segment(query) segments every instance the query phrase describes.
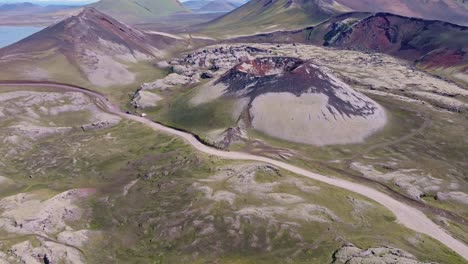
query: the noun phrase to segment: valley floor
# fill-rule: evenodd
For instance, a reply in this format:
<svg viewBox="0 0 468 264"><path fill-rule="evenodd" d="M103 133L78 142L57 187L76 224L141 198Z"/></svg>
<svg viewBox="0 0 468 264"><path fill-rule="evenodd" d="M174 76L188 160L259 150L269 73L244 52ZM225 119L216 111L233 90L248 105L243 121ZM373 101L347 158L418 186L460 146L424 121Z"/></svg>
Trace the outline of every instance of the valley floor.
<svg viewBox="0 0 468 264"><path fill-rule="evenodd" d="M397 216L396 220L409 228L432 237L438 240L461 255L468 252L465 245L452 238L439 227L417 210L401 203L386 195L364 186L339 179L319 175L285 163L267 158L248 154L233 152L227 152L214 149L202 144L191 135L186 133L162 126L147 119L121 112L104 97L96 93L65 85L16 83L7 85L3 83L2 87L32 87L42 87L39 89L58 89L84 93L94 99L94 103L110 114L141 123L155 130L171 134L182 138L198 150L206 153L213 157L221 157L222 159L247 160L264 163L268 163L280 170L284 169L294 173L357 193L370 198L385 206ZM328 220L319 220L330 218L334 222L340 223L339 216L325 208L315 207L308 203L300 205L303 198L289 194L279 194L280 203L290 204L285 208L289 208L292 203L298 206L305 206L309 221L328 222ZM248 206L238 211L248 215L268 219L275 215L281 215L290 217L295 214L293 210L286 214L282 213L285 209L276 206L272 207L256 207ZM193 185L196 189L200 189L208 198L218 202L231 204L237 199L233 192L223 191L206 193L207 187L203 187L204 182L212 182L205 180L199 180L199 183ZM136 183L142 180L138 178L123 187L123 195L126 196ZM21 244L23 253L17 256L21 258L26 257L28 250L34 251L29 244ZM265 193L275 198L276 194L268 189L273 188L271 184L260 184L257 188L268 188ZM18 220L18 216L5 210L3 216ZM242 172L234 167L227 170L234 171L234 175ZM53 230L44 230L45 234L58 232ZM312 212L321 212L319 216L313 216ZM52 250L46 244L42 243L46 250ZM39 232L38 228L34 228L29 232ZM29 92L28 97L34 96L34 92ZM250 195L243 190L239 194ZM72 210L71 204L65 211ZM75 237L70 245L76 244ZM306 187L301 183L297 183L304 188ZM58 234L58 238L66 235ZM90 195L85 194L81 198ZM201 230L202 233L209 232ZM23 230L28 234L27 229ZM258 189L254 192L258 194ZM16 232L13 228L11 232ZM73 233L73 237L78 234ZM66 250L70 250L66 245ZM78 189L83 191L87 189ZM56 225L64 225L57 223Z"/></svg>
<svg viewBox="0 0 468 264"><path fill-rule="evenodd" d="M99 89L104 94L69 84L24 81L0 82L0 187L0 263L187 263L356 263L369 262L396 263L465 263L468 258L466 215L466 141L468 92L464 88L429 75L388 56L297 45L236 44L207 47L167 62L159 62L154 72L155 82L146 83L132 96L128 97L129 86L125 90ZM389 124L363 142L349 145L316 146L289 142L241 124L249 115L242 107L246 104L223 97L209 89L215 80L244 57L289 56L307 59L335 74L354 89L367 95L385 108ZM221 65L203 65L199 62L220 61ZM202 101L193 103L201 91L204 95ZM146 64L145 80L151 75Z"/></svg>

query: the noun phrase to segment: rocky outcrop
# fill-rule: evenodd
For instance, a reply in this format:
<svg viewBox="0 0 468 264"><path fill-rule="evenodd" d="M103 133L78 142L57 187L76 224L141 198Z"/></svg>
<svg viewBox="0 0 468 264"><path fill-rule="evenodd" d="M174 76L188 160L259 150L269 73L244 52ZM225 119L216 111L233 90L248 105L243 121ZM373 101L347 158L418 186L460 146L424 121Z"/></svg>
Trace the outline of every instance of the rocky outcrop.
<svg viewBox="0 0 468 264"><path fill-rule="evenodd" d="M333 264L357 264L361 263L396 264L426 264L419 261L411 254L403 250L395 248L389 247L378 247L366 249L362 249L357 247L352 244L346 244L341 248L334 253L333 257L334 259Z"/></svg>
<svg viewBox="0 0 468 264"><path fill-rule="evenodd" d="M14 245L10 250L10 255L8 259L12 263L42 264L43 263L59 263L82 264L86 263L84 257L81 252L74 248L65 246L61 244L49 241L41 240L39 246L32 245L34 244L29 241L25 241L21 243Z"/></svg>
<svg viewBox="0 0 468 264"><path fill-rule="evenodd" d="M145 90L158 90L163 91L175 87L199 83L203 79L213 79L221 76L224 72L240 62L246 60L253 59L255 55L268 53L267 50L257 48L244 45L236 46L218 45L206 48L187 54L180 59L169 62L163 61L158 63L158 67L170 69L172 72L163 78L147 83L143 83L140 90L134 96L132 103L135 107L152 107L156 106L156 102L159 101L156 94L150 93Z"/></svg>
<svg viewBox="0 0 468 264"><path fill-rule="evenodd" d="M444 183L443 179L436 178L429 174L427 174L420 170L412 169L407 169L395 170L384 173L374 168L374 166L361 164L361 163L356 162L351 164L351 168L361 172L364 177L374 180L391 183L399 188L411 198L418 201L424 201L420 198L427 196L432 196L441 189Z"/></svg>
<svg viewBox="0 0 468 264"><path fill-rule="evenodd" d="M74 92L65 92L67 93L56 92L15 91L0 93L0 113L4 113L4 117L0 116L0 121L6 124L3 128L3 132L0 136L0 141L3 142L3 146L8 148L7 154L14 156L20 151L32 148L35 143L39 140L54 135L63 134L74 129L80 129L84 130L105 128L116 125L121 121L120 117L103 111L87 96L82 93ZM73 119L70 119L70 113L73 113Z"/></svg>
<svg viewBox="0 0 468 264"><path fill-rule="evenodd" d="M222 149L228 149L232 144L244 142L244 141L248 140L248 137L247 132L244 128L238 127L232 127L224 130L218 131L212 131L212 132L208 134L208 140L214 145Z"/></svg>
<svg viewBox="0 0 468 264"><path fill-rule="evenodd" d="M236 46L226 46L220 45L208 48L202 49L192 53L188 54L180 60L180 64L181 63L188 65L192 67L197 68L209 69L215 72L221 72L221 73L225 70L229 69L240 62L254 58L254 56L268 54L268 51L266 50L244 45Z"/></svg>
<svg viewBox="0 0 468 264"><path fill-rule="evenodd" d="M88 124L81 126L81 128L84 132L85 131L96 129L104 129L112 126L116 124L113 123L108 121L99 121L94 123Z"/></svg>
<svg viewBox="0 0 468 264"><path fill-rule="evenodd" d="M80 221L85 217L85 210L77 205L85 199L94 194L95 189L74 189L56 195L50 198L45 198L40 191L28 193L22 193L12 196L6 197L0 200L0 208L2 212L0 216L0 229L4 232L16 235L21 235L23 239L30 236L35 238L35 243L31 243L31 240L25 240L20 242L16 242L7 250L0 248L5 254L0 254L0 264L3 258L10 263L29 263L33 264L48 263L85 263L84 255L80 248L87 244L89 239L95 235L99 235L99 232L84 230L75 231L69 225L71 222ZM53 239L57 236L57 240ZM0 247L4 246L0 243Z"/></svg>
<svg viewBox="0 0 468 264"><path fill-rule="evenodd" d="M430 70L444 77L448 77L455 81L466 84L468 80L468 50L466 45L468 41L467 26L461 26L440 21L427 20L400 16L388 13L348 13L334 17L319 25L306 27L300 30L282 31L240 37L232 40L236 42L279 43L289 43L293 42L329 46L337 48L384 53L409 61L414 62L420 67Z"/></svg>
<svg viewBox="0 0 468 264"><path fill-rule="evenodd" d="M136 108L142 108L155 107L157 106L159 101L163 99L162 97L154 93L147 91L143 90L139 90L134 96L131 102L132 105Z"/></svg>
<svg viewBox="0 0 468 264"><path fill-rule="evenodd" d="M149 83L143 83L141 86L142 90L151 90L156 89L161 90L165 90L178 85L182 85L187 84L192 82L196 82L196 80L188 76L193 76L193 72L189 69L185 67L183 69L183 70L179 68L172 73L165 77L166 78L159 79L153 82Z"/></svg>
<svg viewBox="0 0 468 264"><path fill-rule="evenodd" d="M438 192L435 197L437 200L442 201L449 201L456 202L461 204L468 205L468 194L464 192L459 191L456 191L452 192Z"/></svg>

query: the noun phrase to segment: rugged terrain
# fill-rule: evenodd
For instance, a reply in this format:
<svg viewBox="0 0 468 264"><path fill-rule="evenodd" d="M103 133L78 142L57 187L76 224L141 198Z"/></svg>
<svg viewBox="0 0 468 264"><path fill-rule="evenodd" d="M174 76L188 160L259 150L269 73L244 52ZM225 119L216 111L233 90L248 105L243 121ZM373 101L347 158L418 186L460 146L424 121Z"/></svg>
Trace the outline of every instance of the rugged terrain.
<svg viewBox="0 0 468 264"><path fill-rule="evenodd" d="M444 22L424 20L405 17L384 13L371 14L365 13L349 13L329 20L315 27L309 27L294 31L279 31L271 33L239 38L233 41L245 42L276 43L289 43L293 42L327 46L343 49L350 49L375 52L388 54L414 62L420 67L466 85L468 72L468 48L466 44L468 40L468 28Z"/></svg>
<svg viewBox="0 0 468 264"><path fill-rule="evenodd" d="M389 2L384 0L369 1L353 0L335 0L334 2L346 7L348 10L364 12L386 12L409 17L421 18L431 20L438 20L450 22L462 25L467 25L467 17L468 3L463 0L439 0L433 1L415 0L402 0Z"/></svg>
<svg viewBox="0 0 468 264"><path fill-rule="evenodd" d="M104 87L119 83L133 83L136 75L130 71L126 65L144 60L150 60L163 54L162 49L177 42L177 39L164 36L147 34L129 27L93 9L85 8L72 15L68 18L37 33L13 45L1 50L1 57L2 63L7 64L24 61L31 61L36 64L39 59L45 64L58 60L63 61L64 67L69 67L82 74L91 84ZM42 67L29 64L29 71L23 67L15 67L17 71L22 71L24 78L61 80Z"/></svg>
<svg viewBox="0 0 468 264"><path fill-rule="evenodd" d="M197 85L201 83L200 87L186 94L193 106L201 107L202 102L206 105L211 100L222 96L223 100L229 101L232 96L250 98L245 105L260 95L269 92L284 92L288 90L294 95L299 96L314 84L319 87L332 85L333 76L325 78L332 68L332 75L338 75L338 79L343 80L352 86L365 87L367 92L376 93L382 92L398 95L407 92L408 101L417 99L454 112L465 112L467 91L455 84L434 77L416 69L409 63L388 56L354 51L339 50L299 44L279 45L260 44L240 45L219 45L205 48L187 55L178 60L162 65L166 68L172 69L173 73L162 79L142 85L142 89L161 95L167 93L180 85L189 84ZM323 80L319 77L305 81L299 81L306 76L314 76L314 71L306 71L302 74L293 74L297 66L304 64L304 60L295 58L310 59L309 63L319 65L325 73L321 73ZM278 55L289 57L278 63L278 67L272 70L270 64L275 64L274 60L264 63L254 58L271 57L281 57ZM296 84L291 86L282 85L282 81ZM408 92L406 87L412 87ZM181 116L177 115L180 121Z"/></svg>
<svg viewBox="0 0 468 264"><path fill-rule="evenodd" d="M193 33L184 25L201 14L178 13L181 4L176 1L102 1L95 6L139 27L129 26L95 9L85 8L16 44L0 50L0 204L0 263L384 263L466 263L468 249L468 186L466 181L468 142L468 108L466 27L426 18L463 20L465 1L377 1L328 0L302 1L253 1ZM216 42L214 37L258 32L270 32ZM166 33L158 27L164 23L178 32ZM285 24L303 29L277 31ZM404 17L378 11L386 11L424 19Z"/></svg>
<svg viewBox="0 0 468 264"><path fill-rule="evenodd" d="M169 34L139 30L126 25L92 8L83 8L62 21L50 26L39 32L19 42L0 50L0 67L2 71L0 79L21 79L58 81L75 84L97 89L115 88L113 92L115 98L119 99L125 92L120 93L115 90L122 90L146 78L150 73L153 77L157 70L152 64L154 60L169 55L171 51L189 48L194 45L208 41L179 37Z"/></svg>
<svg viewBox="0 0 468 264"><path fill-rule="evenodd" d="M204 140L221 148L239 150L285 160L330 173L367 182L380 188L384 186L393 193L430 209L433 219L450 230L460 238L467 242L465 219L467 214L464 173L468 165L464 160L465 145L458 142L465 142L466 118L468 92L464 87L440 79L417 69L410 63L387 55L298 44L240 44L211 46L185 55L178 60L159 64L172 72L167 77L143 85L135 98L136 113L146 113L151 117L166 124L194 132ZM357 92L364 93L385 110L388 122L384 128L360 143L349 145L314 146L294 143L292 139L280 140L274 133L281 131L283 123L294 124L300 114L290 118L282 118L293 113L291 105L280 107L278 102L263 111L271 118L281 120L269 124L276 129L259 131L262 127L249 122L256 117L249 111L242 111L246 105L253 109L251 102L256 102L266 90L284 92L278 84L292 76L290 72L277 69L272 71L270 66L273 62L264 57L302 59L285 59L282 65L294 69L294 63L310 62L324 70L323 76L332 76L343 81ZM290 96L291 100L298 100L304 82L289 80L293 85ZM287 135L296 135L309 120L305 114L307 121L296 123L302 127ZM444 142L436 146L430 142ZM315 71L309 70L311 77ZM295 104L294 109L302 105ZM141 99L143 104L137 105Z"/></svg>
<svg viewBox="0 0 468 264"><path fill-rule="evenodd" d="M64 92L53 86L25 87L8 85L2 87L1 99L8 107L1 112L15 113L13 117L1 116L3 132L33 116L38 124L54 129L67 126L62 120L75 124L70 129L37 137L32 148L23 148L22 141L14 141L0 149L5 161L0 164L4 191L0 195L0 217L2 241L0 259L7 262L50 263L149 262L170 263L176 261L180 263L218 261L225 263L279 263L278 259L299 263L340 261L352 258L370 258L364 252L367 248L378 258L396 261L464 263L461 259L428 237L415 233L396 224L393 215L377 204L358 195L296 175L263 163L230 162L198 153L178 139L151 130L135 122L122 120L105 111L92 97L73 91ZM108 126L93 126L92 130L82 125L95 120L95 115L104 115L115 120ZM356 230L364 230L369 236L356 235ZM12 149L21 149L17 154L7 153ZM56 114L55 120L50 121L51 112ZM35 135L34 128L24 128ZM1 137L10 137L2 132Z"/></svg>
<svg viewBox="0 0 468 264"><path fill-rule="evenodd" d="M287 29L297 29L308 26L316 25L333 17L344 13L355 12L386 12L409 17L413 17L431 20L442 20L462 25L466 25L468 18L468 5L465 1L449 0L439 0L433 1L417 0L379 1L331 0L275 0L271 1L267 0L254 0L249 2L245 5L226 15L202 25L200 30L204 32L220 36L252 34L256 32L268 32Z"/></svg>
<svg viewBox="0 0 468 264"><path fill-rule="evenodd" d="M76 92L59 92L51 90L32 91L17 89L2 89L0 113L2 164L1 162L2 180L0 207L0 223L2 238L2 252L0 259L6 263L38 263L53 262L81 263L85 261L82 249L89 239L96 239L100 237L100 232L91 230L81 220L88 217L90 210L81 208L79 204L97 192L94 187L63 190L49 188L33 182L41 182L48 170L61 165L66 159L58 160L44 153L28 158L31 162L24 161L24 154L33 152L39 142L72 134L78 131L93 131L97 129L107 129L118 125L122 119L103 111L86 95ZM30 173L25 174L18 173L12 163L28 163ZM20 170L27 169L21 165ZM79 162L74 158L73 163ZM6 248L8 244L12 248Z"/></svg>

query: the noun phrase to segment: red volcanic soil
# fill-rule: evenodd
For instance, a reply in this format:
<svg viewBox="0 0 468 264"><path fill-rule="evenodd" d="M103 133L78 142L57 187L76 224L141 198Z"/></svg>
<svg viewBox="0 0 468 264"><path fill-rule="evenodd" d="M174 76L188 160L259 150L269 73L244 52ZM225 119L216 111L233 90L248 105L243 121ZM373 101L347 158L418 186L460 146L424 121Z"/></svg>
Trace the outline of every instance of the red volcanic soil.
<svg viewBox="0 0 468 264"><path fill-rule="evenodd" d="M293 42L329 46L340 48L384 53L399 57L410 61L414 61L436 50L450 50L454 51L461 50L468 51L468 28L444 22L405 17L386 13L371 14L367 13L349 13L343 15L339 15L320 25L293 31L280 31L233 39L232 42L256 42L289 43ZM355 21L351 25L348 21Z"/></svg>
<svg viewBox="0 0 468 264"><path fill-rule="evenodd" d="M430 53L425 56L418 61L419 64L426 68L444 68L456 66L463 66L460 71L468 71L468 52L461 50L453 50L445 49L443 50L438 50Z"/></svg>
<svg viewBox="0 0 468 264"><path fill-rule="evenodd" d="M392 16L373 16L360 22L353 27L352 31L347 32L336 41L333 46L351 47L360 49L361 50L368 50L385 53L394 54L398 52L403 52L407 53L408 58L413 60L421 57L425 52L405 43L411 33L420 31L424 27L424 23L411 20L401 19L400 17Z"/></svg>
<svg viewBox="0 0 468 264"><path fill-rule="evenodd" d="M71 59L79 56L79 50L88 49L88 50L99 49L105 51L107 48L102 44L102 40L127 47L130 51L137 51L152 56L154 55L155 49L163 49L173 47L176 45L187 45L185 41L158 34L150 34L128 26L92 8L84 8L77 13L19 42L0 50L0 56L15 53L25 53L53 49L57 49Z"/></svg>
<svg viewBox="0 0 468 264"><path fill-rule="evenodd" d="M455 50L466 49L468 41L468 28L443 22L410 18L383 13L380 13L364 19L357 23L349 30L343 32L337 37L335 42L329 44L332 46L379 52L392 55L412 61L416 60L433 51L442 49Z"/></svg>
<svg viewBox="0 0 468 264"><path fill-rule="evenodd" d="M317 26L291 31L280 31L232 39L231 42L281 43L289 43L293 42L329 46L336 48L358 50L368 52L375 52L388 54L402 59L417 63L421 66L431 68L443 68L456 67L456 71L468 71L468 27L461 26L445 22L405 17L386 13L371 14L367 13L347 13L333 18Z"/></svg>
<svg viewBox="0 0 468 264"><path fill-rule="evenodd" d="M464 3L457 3L456 0L375 0L335 0L339 3L350 8L355 11L366 12L386 12L411 17L449 21L460 24L468 24L468 4Z"/></svg>

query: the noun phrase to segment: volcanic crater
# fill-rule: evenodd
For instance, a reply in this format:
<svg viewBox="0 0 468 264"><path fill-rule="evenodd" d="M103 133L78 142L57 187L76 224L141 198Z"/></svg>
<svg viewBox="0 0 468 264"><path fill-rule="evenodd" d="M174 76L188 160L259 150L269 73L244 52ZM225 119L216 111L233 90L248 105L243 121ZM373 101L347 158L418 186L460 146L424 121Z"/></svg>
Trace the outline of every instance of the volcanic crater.
<svg viewBox="0 0 468 264"><path fill-rule="evenodd" d="M340 115L348 117L355 116L366 116L373 115L378 110L378 106L367 98L353 91L343 83L322 69L311 62L296 58L290 57L272 57L268 58L259 58L247 61L237 65L220 78L216 83L224 83L227 87L225 95L238 95L250 97L252 101L257 97L263 94L270 93L281 93L285 92L293 94L298 97L305 93L322 94L328 96L328 111L337 119Z"/></svg>
<svg viewBox="0 0 468 264"><path fill-rule="evenodd" d="M354 90L337 78L326 69L320 68L311 61L290 57L266 57L243 61L228 71L203 92L217 93L221 97L229 97L238 98L240 102L244 102L244 111L248 111L248 123L255 129L274 137L298 143L317 145L347 144L360 142L383 127L387 121L384 109L374 101L366 96ZM218 91L213 91L214 86Z"/></svg>

